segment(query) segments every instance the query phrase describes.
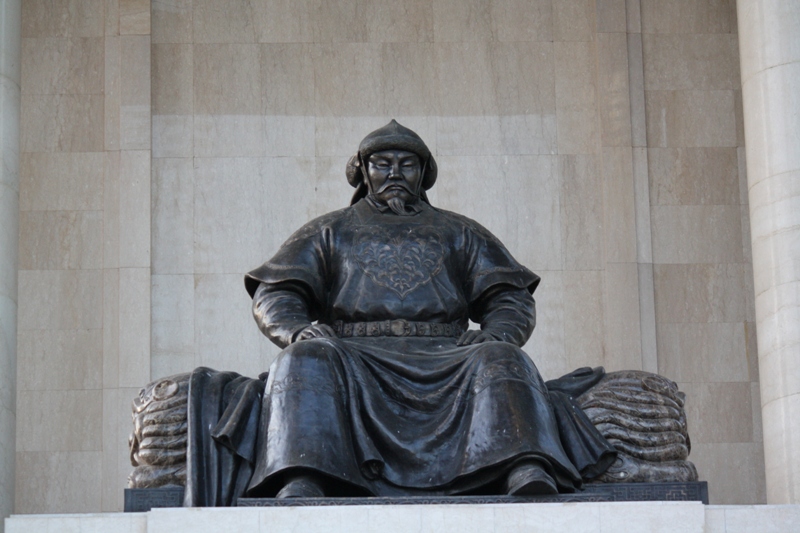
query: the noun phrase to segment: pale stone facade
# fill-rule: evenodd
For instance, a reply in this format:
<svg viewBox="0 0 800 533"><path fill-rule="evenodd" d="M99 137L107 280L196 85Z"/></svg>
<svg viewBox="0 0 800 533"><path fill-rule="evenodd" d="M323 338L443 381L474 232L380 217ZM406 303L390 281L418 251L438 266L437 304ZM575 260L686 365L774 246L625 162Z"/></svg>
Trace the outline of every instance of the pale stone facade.
<svg viewBox="0 0 800 533"><path fill-rule="evenodd" d="M433 204L478 219L508 245L517 258L544 277L537 295L540 323L526 349L547 379L584 365L657 371L677 381L686 393L694 460L716 504L764 503L767 499L761 425L758 352L773 348L761 337L757 345L746 165L753 175L751 146L746 164L736 4L733 0L381 0L366 2L189 0L27 0L22 4L18 340L15 513L119 511L126 477L130 398L150 379L204 365L258 375L277 353L253 325L241 275L268 258L291 232L312 217L347 205L351 192L343 176L346 161L366 133L394 118L419 132L436 154L441 177L430 195ZM794 388L775 394L789 399Z"/></svg>

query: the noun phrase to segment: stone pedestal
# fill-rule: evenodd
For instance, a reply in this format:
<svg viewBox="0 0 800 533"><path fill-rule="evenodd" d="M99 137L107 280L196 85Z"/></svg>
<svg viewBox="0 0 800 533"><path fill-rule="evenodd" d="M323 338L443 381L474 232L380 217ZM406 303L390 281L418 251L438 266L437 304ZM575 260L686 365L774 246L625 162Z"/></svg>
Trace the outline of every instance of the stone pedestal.
<svg viewBox="0 0 800 533"><path fill-rule="evenodd" d="M800 3L792 0L737 0L750 213L762 414L763 418L767 497L769 503L800 503Z"/></svg>
<svg viewBox="0 0 800 533"><path fill-rule="evenodd" d="M83 533L165 533L239 531L250 533L265 533L277 531L291 531L297 533L412 533L433 532L450 533L609 533L623 531L627 533L781 533L800 530L800 505L764 506L706 506L698 502L626 502L622 503L555 503L533 504L444 505L314 507L157 509L146 513L117 513L70 515L19 515L10 517L6 523L6 533L22 533L50 531L79 531Z"/></svg>
<svg viewBox="0 0 800 533"><path fill-rule="evenodd" d="M13 511L15 479L16 371L17 283L19 208L19 123L20 101L20 0L0 0L0 517L6 517Z"/></svg>

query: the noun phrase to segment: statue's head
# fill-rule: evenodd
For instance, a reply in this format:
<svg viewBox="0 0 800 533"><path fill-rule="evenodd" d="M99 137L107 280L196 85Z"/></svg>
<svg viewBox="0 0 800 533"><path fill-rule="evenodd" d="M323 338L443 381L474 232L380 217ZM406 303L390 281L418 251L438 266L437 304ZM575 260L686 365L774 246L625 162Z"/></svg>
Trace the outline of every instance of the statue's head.
<svg viewBox="0 0 800 533"><path fill-rule="evenodd" d="M420 199L428 203L425 191L431 188L436 181L437 173L436 163L424 141L413 131L392 120L389 124L372 132L362 140L357 154L348 161L346 174L349 183L356 188L351 205L368 195L379 202L388 205L397 212L398 205Z"/></svg>

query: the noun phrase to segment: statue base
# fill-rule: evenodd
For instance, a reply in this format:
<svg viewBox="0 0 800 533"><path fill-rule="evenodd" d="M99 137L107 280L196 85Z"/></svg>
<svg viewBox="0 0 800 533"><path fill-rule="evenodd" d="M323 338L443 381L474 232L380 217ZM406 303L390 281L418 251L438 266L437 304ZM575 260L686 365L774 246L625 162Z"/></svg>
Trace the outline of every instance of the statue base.
<svg viewBox="0 0 800 533"><path fill-rule="evenodd" d="M238 501L238 507L279 507L324 506L381 505L425 505L486 504L553 503L586 502L675 501L697 501L708 505L708 486L706 481L678 483L630 483L608 484L587 484L582 492L544 496L462 496L331 498L304 498L288 499L260 498L243 498ZM182 507L183 488L158 488L156 489L125 489L125 512L146 512L153 508Z"/></svg>

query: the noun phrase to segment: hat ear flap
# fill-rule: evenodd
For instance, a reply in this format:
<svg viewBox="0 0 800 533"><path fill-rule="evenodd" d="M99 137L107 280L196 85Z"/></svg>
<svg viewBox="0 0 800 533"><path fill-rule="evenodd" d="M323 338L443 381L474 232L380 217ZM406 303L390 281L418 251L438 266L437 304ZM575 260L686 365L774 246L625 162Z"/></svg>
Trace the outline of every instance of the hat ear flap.
<svg viewBox="0 0 800 533"><path fill-rule="evenodd" d="M361 163L358 153L349 159L346 166L346 175L348 183L355 188L359 186L363 181L363 175L361 169Z"/></svg>
<svg viewBox="0 0 800 533"><path fill-rule="evenodd" d="M422 190L427 190L431 188L435 183L437 178L438 172L438 168L434 158L432 155L430 155L425 166L424 173L422 181Z"/></svg>

